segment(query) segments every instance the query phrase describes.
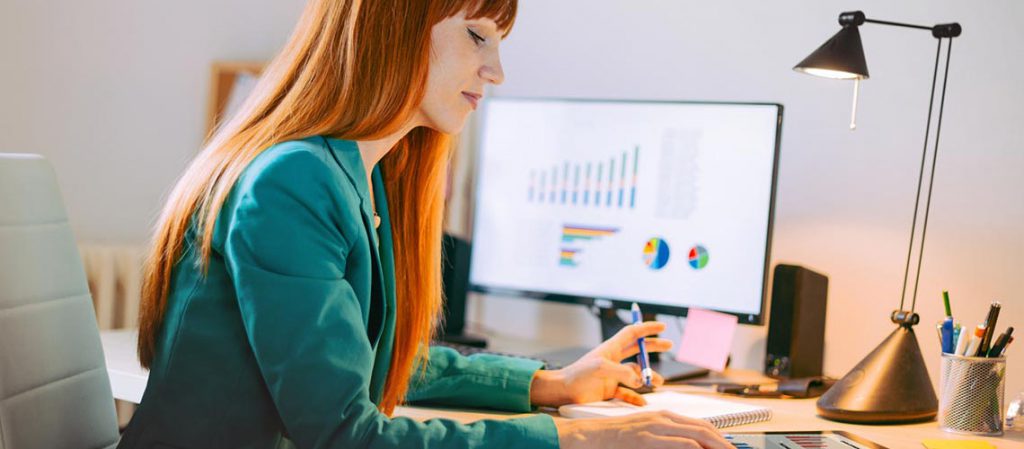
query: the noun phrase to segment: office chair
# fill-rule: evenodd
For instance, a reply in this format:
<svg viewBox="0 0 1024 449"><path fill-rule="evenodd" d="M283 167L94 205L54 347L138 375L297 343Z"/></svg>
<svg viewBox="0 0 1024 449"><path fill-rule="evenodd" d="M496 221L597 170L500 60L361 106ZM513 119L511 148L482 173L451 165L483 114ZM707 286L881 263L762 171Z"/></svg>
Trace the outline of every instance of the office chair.
<svg viewBox="0 0 1024 449"><path fill-rule="evenodd" d="M49 163L40 155L0 153L0 449L57 449L113 448L119 438L113 398L105 364L92 302L81 261L65 211L54 172Z"/></svg>

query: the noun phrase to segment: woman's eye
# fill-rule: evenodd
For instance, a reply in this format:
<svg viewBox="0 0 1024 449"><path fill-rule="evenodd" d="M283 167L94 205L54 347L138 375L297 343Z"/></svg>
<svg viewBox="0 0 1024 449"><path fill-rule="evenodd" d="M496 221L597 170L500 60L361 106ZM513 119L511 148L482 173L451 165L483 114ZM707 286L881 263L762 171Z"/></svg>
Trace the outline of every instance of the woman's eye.
<svg viewBox="0 0 1024 449"><path fill-rule="evenodd" d="M467 28L467 31L470 36L478 45L483 43L487 39L485 39L481 36L470 29Z"/></svg>

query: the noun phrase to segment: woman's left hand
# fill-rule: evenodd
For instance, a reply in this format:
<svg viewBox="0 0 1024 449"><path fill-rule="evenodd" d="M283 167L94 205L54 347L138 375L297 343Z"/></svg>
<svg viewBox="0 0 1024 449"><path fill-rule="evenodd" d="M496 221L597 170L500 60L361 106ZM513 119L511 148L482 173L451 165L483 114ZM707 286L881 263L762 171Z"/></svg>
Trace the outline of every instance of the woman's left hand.
<svg viewBox="0 0 1024 449"><path fill-rule="evenodd" d="M637 389L643 385L640 367L635 363L621 364L621 360L635 356L639 353L638 338L652 336L664 331L665 327L663 323L651 321L636 325L627 325L614 336L598 346L567 367L557 370L540 370L535 374L531 386L531 401L534 405L555 407L566 404L591 402L617 398L636 405L645 405L646 402L641 395L622 385ZM672 348L671 341L659 338L645 338L645 345L648 352L663 352ZM654 372L651 385L660 386L665 382L660 375Z"/></svg>

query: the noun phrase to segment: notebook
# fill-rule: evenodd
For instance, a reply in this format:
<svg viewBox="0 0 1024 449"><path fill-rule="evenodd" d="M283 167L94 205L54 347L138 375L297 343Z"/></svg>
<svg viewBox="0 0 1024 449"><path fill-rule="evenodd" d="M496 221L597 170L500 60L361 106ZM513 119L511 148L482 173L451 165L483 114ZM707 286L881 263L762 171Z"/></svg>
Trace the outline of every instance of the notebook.
<svg viewBox="0 0 1024 449"><path fill-rule="evenodd" d="M566 405L559 408L560 416L570 418L618 417L638 413L668 410L684 416L705 420L719 428L770 420L773 412L768 408L710 398L703 396L668 391L643 395L648 405L638 406L618 400Z"/></svg>

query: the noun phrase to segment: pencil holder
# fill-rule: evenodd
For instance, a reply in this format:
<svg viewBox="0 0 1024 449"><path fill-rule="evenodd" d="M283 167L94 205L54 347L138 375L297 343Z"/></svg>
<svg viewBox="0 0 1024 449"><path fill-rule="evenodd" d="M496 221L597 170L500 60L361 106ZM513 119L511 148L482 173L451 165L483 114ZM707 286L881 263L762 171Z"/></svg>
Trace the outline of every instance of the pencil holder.
<svg viewBox="0 0 1024 449"><path fill-rule="evenodd" d="M949 354L944 354L942 358L938 422L943 431L980 435L1002 435L1003 431L1006 366L1006 358L967 357Z"/></svg>

